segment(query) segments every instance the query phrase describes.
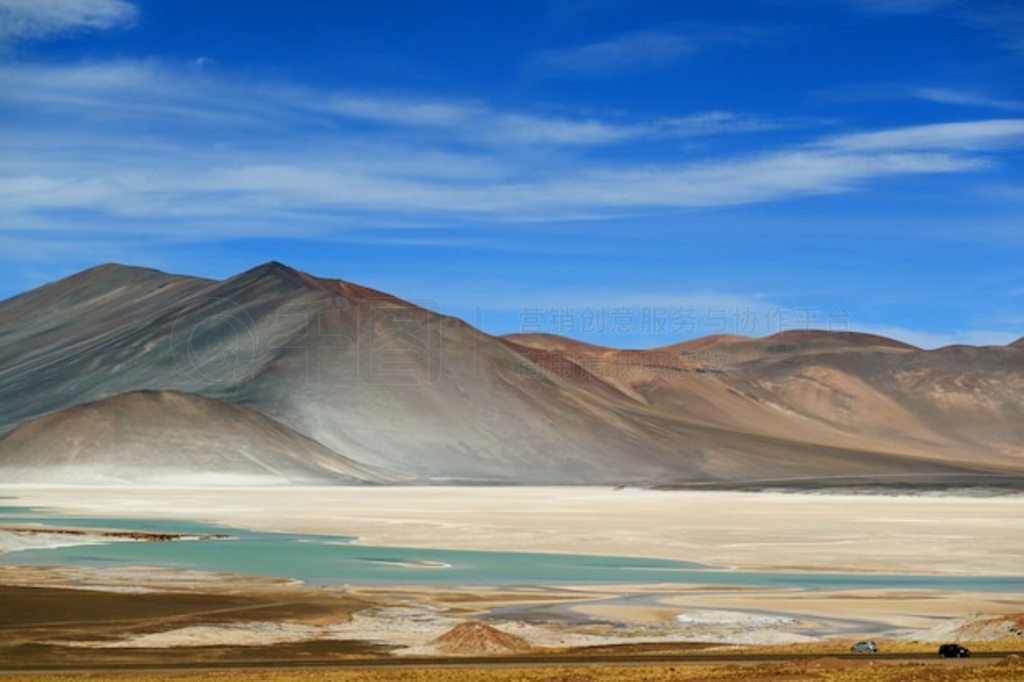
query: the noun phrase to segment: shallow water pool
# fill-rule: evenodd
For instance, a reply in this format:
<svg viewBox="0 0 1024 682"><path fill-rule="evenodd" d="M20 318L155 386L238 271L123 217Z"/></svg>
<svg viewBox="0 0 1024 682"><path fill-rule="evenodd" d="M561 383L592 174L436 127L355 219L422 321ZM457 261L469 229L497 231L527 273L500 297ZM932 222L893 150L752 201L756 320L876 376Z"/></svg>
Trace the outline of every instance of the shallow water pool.
<svg viewBox="0 0 1024 682"><path fill-rule="evenodd" d="M662 583L789 587L809 589L908 588L1001 592L1024 592L1024 576L942 576L731 571L693 562L623 557L519 552L470 551L353 545L353 537L262 532L189 521L64 516L26 507L0 507L0 524L36 523L54 526L102 528L202 535L227 534L229 540L181 540L169 542L125 542L23 550L0 555L0 565L112 566L155 566L298 579L313 584L493 585L610 584Z"/></svg>

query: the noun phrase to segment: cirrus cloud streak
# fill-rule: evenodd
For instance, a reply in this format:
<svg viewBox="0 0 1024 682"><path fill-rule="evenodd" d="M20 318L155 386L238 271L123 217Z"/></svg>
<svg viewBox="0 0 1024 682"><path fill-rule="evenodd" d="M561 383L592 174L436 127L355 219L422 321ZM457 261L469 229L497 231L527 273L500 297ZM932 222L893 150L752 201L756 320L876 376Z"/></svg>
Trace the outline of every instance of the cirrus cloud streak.
<svg viewBox="0 0 1024 682"><path fill-rule="evenodd" d="M219 219L256 225L281 217L298 233L313 233L357 219L386 224L464 221L569 221L652 211L721 207L861 190L886 177L973 172L997 164L999 152L1024 143L1024 119L987 119L828 135L761 145L761 150L738 152L709 146L712 141L783 125L728 112L686 112L658 120L524 110L506 111L481 101L331 91L295 84L254 83L146 61L50 66L15 64L0 68L0 87L10 94L8 111L0 121L0 199L8 213L0 229L11 230L60 222L94 230L114 229L121 219L137 228L196 234L188 225Z"/></svg>

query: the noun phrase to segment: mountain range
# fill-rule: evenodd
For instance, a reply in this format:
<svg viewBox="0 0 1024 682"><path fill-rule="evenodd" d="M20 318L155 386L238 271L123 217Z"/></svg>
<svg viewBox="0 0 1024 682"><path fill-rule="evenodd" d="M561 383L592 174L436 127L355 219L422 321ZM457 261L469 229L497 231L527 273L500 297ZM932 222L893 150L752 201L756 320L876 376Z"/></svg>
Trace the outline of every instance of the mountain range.
<svg viewBox="0 0 1024 682"><path fill-rule="evenodd" d="M114 264L98 266L0 303L0 480L25 483L232 484L328 484L431 483L699 485L957 482L1018 480L1024 473L1024 339L1005 346L952 346L928 351L894 340L862 333L792 330L760 338L718 335L649 350L616 350L544 333L496 336L388 294L341 280L315 277L272 261L221 282Z"/></svg>

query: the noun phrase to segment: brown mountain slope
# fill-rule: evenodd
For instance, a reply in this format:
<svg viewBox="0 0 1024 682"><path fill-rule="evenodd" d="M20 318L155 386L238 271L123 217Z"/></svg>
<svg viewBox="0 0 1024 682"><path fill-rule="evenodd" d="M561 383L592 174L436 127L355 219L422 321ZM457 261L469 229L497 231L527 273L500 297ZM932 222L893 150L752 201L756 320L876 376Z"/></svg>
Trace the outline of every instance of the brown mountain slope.
<svg viewBox="0 0 1024 682"><path fill-rule="evenodd" d="M871 451L896 452L985 465L1016 467L1024 442L1024 358L1010 349L955 347L926 352L896 341L872 335L813 331L786 332L758 339L730 336L710 337L650 351L593 350L544 339L544 348L565 348L561 364L573 363L588 370L589 376L605 385L616 386L624 395L668 414L750 434ZM559 365L558 361L547 358L548 365ZM589 377L566 377L584 381Z"/></svg>
<svg viewBox="0 0 1024 682"><path fill-rule="evenodd" d="M358 461L403 474L427 479L553 482L602 482L612 480L647 480L687 464L665 461L675 455L674 444L663 442L653 451L642 427L616 417L615 406L594 401L586 390L560 382L503 343L464 324L363 287L311 277L272 262L222 282L211 283L170 309L153 310L148 320L111 330L88 315L66 314L67 326L98 340L86 353L67 352L58 343L32 363L12 362L0 368L1 384L22 396L20 400L0 402L0 418L10 426L38 414L129 391L148 388L180 390L243 403ZM28 314L20 323L31 329L36 321Z"/></svg>
<svg viewBox="0 0 1024 682"><path fill-rule="evenodd" d="M893 339L865 333L829 331L808 329L804 330L789 330L758 338L727 335L717 335L689 341L656 350L702 355L719 366L734 366L752 360L844 352L861 353L869 351L880 352L905 352L919 350L915 347Z"/></svg>
<svg viewBox="0 0 1024 682"><path fill-rule="evenodd" d="M923 446L953 450L974 461L992 459L991 454L1003 453L1014 459L1024 455L1024 357L1010 348L952 346L946 348L902 354L881 353L816 355L797 360L762 361L745 365L735 373L766 392L796 414L831 423L846 431L875 434L893 441L921 441Z"/></svg>
<svg viewBox="0 0 1024 682"><path fill-rule="evenodd" d="M848 476L868 479L1022 471L1013 443L1019 444L1020 367L993 352L1021 355L1010 349L975 349L978 353L937 355L876 336L819 332L791 332L764 338L720 337L647 351L620 351L545 335L490 336L465 324L377 291L342 281L314 277L270 262L219 283L124 268L96 269L0 304L0 315L19 330L3 350L0 378L0 429L12 427L38 415L140 389L177 390L244 405L363 465L421 481L532 483L633 483ZM945 385L967 382L979 371L986 382L978 391L989 401L980 413ZM82 298L74 305L55 307L46 303L47 291L73 290ZM159 293L169 287L177 293L169 301Z"/></svg>
<svg viewBox="0 0 1024 682"><path fill-rule="evenodd" d="M205 483L248 484L315 483L362 483L384 481L380 474L332 452L317 443L248 408L190 394L168 391L138 391L70 408L33 419L0 438L0 464L6 482L57 483L178 484Z"/></svg>

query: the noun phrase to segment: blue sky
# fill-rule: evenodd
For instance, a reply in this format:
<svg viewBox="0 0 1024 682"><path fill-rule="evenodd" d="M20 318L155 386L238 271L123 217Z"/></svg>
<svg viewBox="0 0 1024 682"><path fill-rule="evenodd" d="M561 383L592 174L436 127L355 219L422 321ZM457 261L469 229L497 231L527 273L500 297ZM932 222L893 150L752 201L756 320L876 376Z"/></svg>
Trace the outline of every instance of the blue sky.
<svg viewBox="0 0 1024 682"><path fill-rule="evenodd" d="M375 2L183 0L0 0L0 298L101 262L116 261L220 278L273 258L310 272L374 286L467 319L491 332L552 331L614 346L652 346L723 330L758 335L801 326L868 330L931 347L952 343L1005 343L1024 334L1024 5L978 0L782 0L702 2L552 0L493 2Z"/></svg>

